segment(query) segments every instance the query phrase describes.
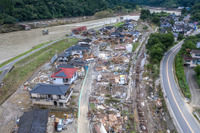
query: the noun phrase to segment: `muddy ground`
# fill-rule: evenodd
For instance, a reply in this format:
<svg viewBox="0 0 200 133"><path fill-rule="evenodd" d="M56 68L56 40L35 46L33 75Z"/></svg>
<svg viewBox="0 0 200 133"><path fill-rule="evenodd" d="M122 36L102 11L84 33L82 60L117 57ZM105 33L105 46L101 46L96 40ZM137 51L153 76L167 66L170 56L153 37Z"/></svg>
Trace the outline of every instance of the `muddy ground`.
<svg viewBox="0 0 200 133"><path fill-rule="evenodd" d="M56 26L52 27L44 28L33 29L29 31L20 31L8 33L0 34L0 63L1 63L9 59L10 58L14 57L29 50L33 47L39 44L53 40L55 40L59 38L64 37L66 33L70 33L71 31L71 29L82 26L87 26L87 28L92 28L102 26L105 24L115 23L118 17L113 17L109 18L106 18L97 20L93 20L84 22L71 24ZM124 16L125 20L127 18L135 19L133 20L138 20L139 18L139 16ZM42 30L44 29L48 29L49 31L49 35L42 35Z"/></svg>

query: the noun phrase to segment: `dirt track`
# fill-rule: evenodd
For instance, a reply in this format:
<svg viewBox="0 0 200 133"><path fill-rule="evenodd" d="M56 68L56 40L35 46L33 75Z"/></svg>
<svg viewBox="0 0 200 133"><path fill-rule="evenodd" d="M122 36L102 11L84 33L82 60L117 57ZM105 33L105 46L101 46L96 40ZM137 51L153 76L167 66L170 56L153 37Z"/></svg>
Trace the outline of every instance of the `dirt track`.
<svg viewBox="0 0 200 133"><path fill-rule="evenodd" d="M88 21L79 23L63 25L45 28L33 29L29 31L20 31L8 33L0 34L0 63L18 55L31 49L32 47L42 43L57 39L63 37L66 33L70 33L70 30L73 28L81 26L87 26L87 28L92 28L104 25L105 24L115 23L116 21L116 17L111 17L113 18L107 18L96 20ZM45 29L49 29L49 35L42 35L42 30ZM140 17L138 16L124 16L124 18L131 18L136 20Z"/></svg>

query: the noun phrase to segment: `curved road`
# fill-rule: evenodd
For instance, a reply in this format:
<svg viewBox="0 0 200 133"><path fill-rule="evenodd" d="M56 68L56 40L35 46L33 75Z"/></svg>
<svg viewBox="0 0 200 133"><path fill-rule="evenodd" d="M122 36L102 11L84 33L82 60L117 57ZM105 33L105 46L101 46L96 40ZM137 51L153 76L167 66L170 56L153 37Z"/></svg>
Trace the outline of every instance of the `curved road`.
<svg viewBox="0 0 200 133"><path fill-rule="evenodd" d="M172 118L174 119L178 132L189 133L198 133L200 132L200 128L198 123L197 121L192 114L188 111L187 106L180 94L179 90L175 81L173 74L173 64L175 56L178 52L180 50L181 46L183 43L183 41L181 41L181 42L169 50L164 57L161 63L161 80L166 98L168 108L172 114Z"/></svg>

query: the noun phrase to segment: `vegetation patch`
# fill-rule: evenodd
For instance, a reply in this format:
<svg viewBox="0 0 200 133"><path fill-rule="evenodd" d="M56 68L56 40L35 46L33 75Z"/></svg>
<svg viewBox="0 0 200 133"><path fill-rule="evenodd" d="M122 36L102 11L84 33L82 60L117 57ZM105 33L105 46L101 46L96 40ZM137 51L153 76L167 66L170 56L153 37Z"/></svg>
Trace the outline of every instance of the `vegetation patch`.
<svg viewBox="0 0 200 133"><path fill-rule="evenodd" d="M74 38L70 39L65 39L60 41L53 44L52 45L40 50L37 52L23 59L19 62L14 65L15 66L17 66L11 72L7 74L5 78L3 80L4 85L1 89L0 94L0 103L4 102L10 95L16 91L19 86L23 84L33 73L45 63L49 61L57 52L58 51L59 53L78 42L78 40ZM30 59L35 59L33 60L24 66L19 66ZM45 52L47 53L43 54ZM49 51L47 52L45 51Z"/></svg>
<svg viewBox="0 0 200 133"><path fill-rule="evenodd" d="M189 89L188 83L187 83L184 71L183 62L183 58L181 54L179 53L178 53L175 59L175 63L176 75L178 80L179 88L180 86L182 93L183 91L184 96L189 97L187 98L191 98L191 95Z"/></svg>
<svg viewBox="0 0 200 133"><path fill-rule="evenodd" d="M159 13L150 13L150 10L146 10L145 9L141 10L140 20L141 19L142 20L149 21L159 26L160 24L160 17L165 17L171 14L169 13L163 12L163 11Z"/></svg>
<svg viewBox="0 0 200 133"><path fill-rule="evenodd" d="M152 34L151 34L147 44L146 47L147 48L147 52L150 56L149 60L150 62L146 67L149 71L150 69L151 74L153 79L157 78L159 76L159 72L160 62L164 54L168 49L170 47L174 44L174 37L172 33L170 31L169 33L163 34L158 33Z"/></svg>
<svg viewBox="0 0 200 133"><path fill-rule="evenodd" d="M117 27L120 27L124 25L124 22L119 22L113 26Z"/></svg>
<svg viewBox="0 0 200 133"><path fill-rule="evenodd" d="M141 43L137 42L133 44L132 52L136 52L135 51L139 45Z"/></svg>
<svg viewBox="0 0 200 133"><path fill-rule="evenodd" d="M199 87L200 85L200 65L199 65L195 67L194 70L196 74L195 77Z"/></svg>
<svg viewBox="0 0 200 133"><path fill-rule="evenodd" d="M109 17L113 16L113 11L111 10L104 10L106 11L102 11L95 13L95 15L94 16L99 19L102 18Z"/></svg>
<svg viewBox="0 0 200 133"><path fill-rule="evenodd" d="M43 46L48 44L49 43L53 41L48 41L50 42L43 43L35 46L30 50L21 54L6 61L1 64L0 63L0 68L15 60L33 51Z"/></svg>

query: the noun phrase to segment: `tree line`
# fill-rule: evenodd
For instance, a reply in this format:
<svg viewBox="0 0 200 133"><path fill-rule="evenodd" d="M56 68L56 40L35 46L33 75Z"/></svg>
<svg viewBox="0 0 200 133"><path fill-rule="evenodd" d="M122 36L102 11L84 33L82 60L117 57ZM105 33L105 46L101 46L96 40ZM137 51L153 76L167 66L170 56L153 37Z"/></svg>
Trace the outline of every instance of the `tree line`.
<svg viewBox="0 0 200 133"><path fill-rule="evenodd" d="M165 17L171 14L162 11L159 13L150 13L150 10L146 9L148 10L145 9L143 9L141 10L140 19L145 21L149 21L157 25L158 26L160 26L160 17Z"/></svg>
<svg viewBox="0 0 200 133"><path fill-rule="evenodd" d="M154 6L169 7L177 7L179 6L190 7L199 2L199 0L130 0L133 2L137 4L143 5Z"/></svg>
<svg viewBox="0 0 200 133"><path fill-rule="evenodd" d="M161 61L164 54L174 43L174 37L172 33L170 31L169 33L163 34L157 33L151 34L147 44L146 46L147 50L147 52L149 55L149 59L150 63L147 65L147 69L151 70L152 73L150 74L154 77L152 78L157 78L159 75L159 71L160 61Z"/></svg>
<svg viewBox="0 0 200 133"><path fill-rule="evenodd" d="M14 23L18 21L36 20L41 19L47 19L63 17L68 17L85 16L94 15L94 13L109 9L111 9L117 12L118 11L125 9L123 8L130 9L135 9L136 5L132 2L127 1L115 0L1 0L0 3L0 24L9 23Z"/></svg>

